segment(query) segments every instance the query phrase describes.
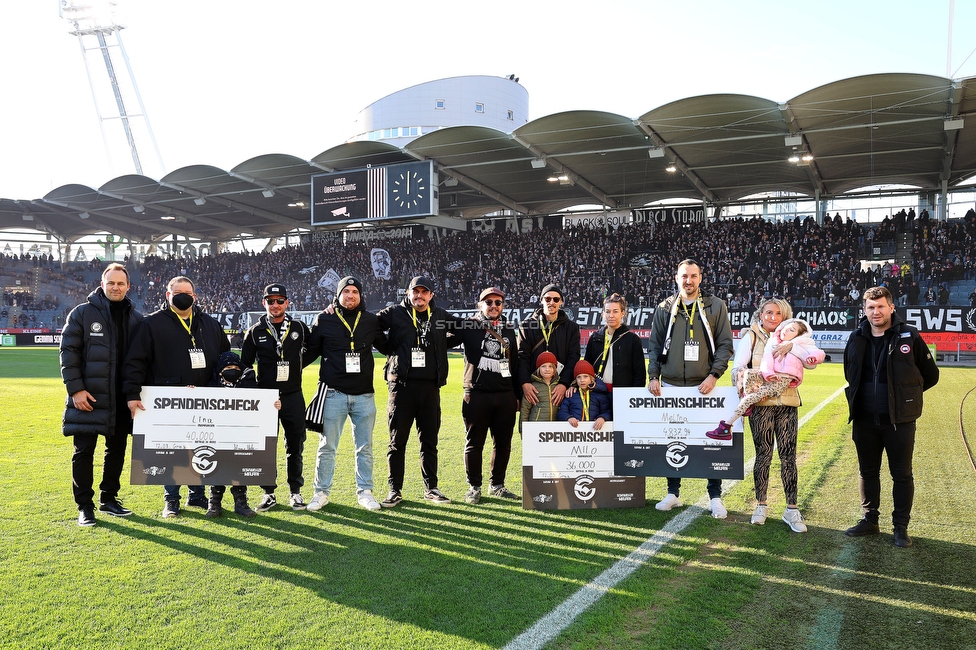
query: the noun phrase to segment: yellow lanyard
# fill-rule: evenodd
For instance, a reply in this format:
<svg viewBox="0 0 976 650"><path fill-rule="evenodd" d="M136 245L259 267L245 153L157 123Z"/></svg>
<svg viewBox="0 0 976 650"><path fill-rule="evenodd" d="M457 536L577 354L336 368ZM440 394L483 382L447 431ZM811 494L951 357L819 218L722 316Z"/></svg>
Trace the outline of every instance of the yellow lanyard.
<svg viewBox="0 0 976 650"><path fill-rule="evenodd" d="M582 403L582 414L581 421L588 421L589 417L590 391L588 390L580 390L580 395Z"/></svg>
<svg viewBox="0 0 976 650"><path fill-rule="evenodd" d="M171 310L177 316L180 323L184 328L187 332L191 339L191 343L194 349L197 347L195 342L195 338L192 333L191 329L192 325L192 310L191 312L188 325L186 321L181 317L171 308Z"/></svg>
<svg viewBox="0 0 976 650"><path fill-rule="evenodd" d="M355 351L354 342L354 333L360 321L362 311L357 312L357 317L354 324L351 328L338 310L336 310L336 314L342 323L350 333L350 349ZM416 326L416 320L415 322L415 328Z"/></svg>
<svg viewBox="0 0 976 650"><path fill-rule="evenodd" d="M611 345L611 335L608 329L605 332L605 341L602 355L600 359L600 365L599 372L602 373L606 366L608 355Z"/></svg>
<svg viewBox="0 0 976 650"><path fill-rule="evenodd" d="M277 332L272 322L268 321L267 331L272 335L276 342L277 350L280 359L283 360L283 342L287 337L287 336L290 331L290 319L286 319L284 322L284 328L279 338Z"/></svg>
<svg viewBox="0 0 976 650"><path fill-rule="evenodd" d="M688 321L689 329L689 340L694 339L693 324L694 319L697 308L698 303L697 298L693 304L690 315L688 309L682 300L682 308Z"/></svg>
<svg viewBox="0 0 976 650"><path fill-rule="evenodd" d="M417 313L416 309L412 307L413 324L417 332L417 346L420 347L421 345L421 340L418 326ZM430 317L428 309L428 323Z"/></svg>
<svg viewBox="0 0 976 650"><path fill-rule="evenodd" d="M547 330L545 325L546 325L545 317L543 315L543 319L541 328L542 334L546 343L546 349L549 350L550 337L556 323L551 324Z"/></svg>

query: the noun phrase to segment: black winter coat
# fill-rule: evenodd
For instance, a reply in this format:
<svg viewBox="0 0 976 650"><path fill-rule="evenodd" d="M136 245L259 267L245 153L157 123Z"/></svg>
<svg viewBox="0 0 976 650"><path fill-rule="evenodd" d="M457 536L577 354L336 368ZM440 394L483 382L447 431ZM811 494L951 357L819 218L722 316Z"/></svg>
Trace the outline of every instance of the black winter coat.
<svg viewBox="0 0 976 650"><path fill-rule="evenodd" d="M647 380L644 352L641 338L622 323L611 338L610 350L606 353L612 360L612 379L611 386L624 387L645 387ZM584 359L593 365L599 377L603 380L605 373L603 354L606 341L606 327L602 327L591 336L587 344Z"/></svg>
<svg viewBox="0 0 976 650"><path fill-rule="evenodd" d="M536 360L545 350L553 353L558 361L564 365L558 382L568 388L575 379L574 372L575 364L580 358L580 332L578 324L570 320L564 311L560 310L555 321L547 344L543 335L543 324L548 328L542 306L534 312L530 318L522 322L519 329L519 363L518 374L520 386L531 382L531 377L537 368Z"/></svg>
<svg viewBox="0 0 976 650"><path fill-rule="evenodd" d="M278 355L277 341L268 329L274 327L269 323L267 313L260 318L258 323L249 328L244 335L241 347L241 359L245 368L251 368L257 361L257 380L260 388L277 389L283 394L302 391L302 369L312 358L305 360L305 348L309 333L309 329L302 320L294 319L289 320L289 330L283 336L281 356ZM289 365L288 381L277 382L277 365L280 360L288 361Z"/></svg>
<svg viewBox="0 0 976 650"><path fill-rule="evenodd" d="M220 353L230 350L230 344L219 323L209 315L194 305L192 309L192 331L196 347L203 350L206 362L205 368L193 369L188 351L193 347L190 337L179 316L168 308L157 311L145 318L137 330L127 353L123 369L123 390L128 400L139 400L142 386L207 386L211 381L213 370Z"/></svg>
<svg viewBox="0 0 976 650"><path fill-rule="evenodd" d="M115 430L117 412L121 410L117 400L125 400L124 394L119 394L116 377L119 364L123 361L117 354L117 340L121 335L123 348L127 347L133 332L144 318L141 313L135 310L128 298L124 298L123 327L121 332L117 331L111 315L110 303L100 286L88 296L88 302L80 304L69 313L62 335L60 350L61 375L67 391L67 397L63 419L63 432L65 436L82 435L112 435ZM75 409L71 395L81 390L87 390L95 399L90 412Z"/></svg>
<svg viewBox="0 0 976 650"><path fill-rule="evenodd" d="M336 298L333 302L334 313L330 315L323 311L317 315L306 344L306 365L321 355L319 381L329 387L348 395L373 394L374 360L371 349L375 347L382 353L386 352L387 335L380 329L378 317L365 310L363 301L352 311L341 308ZM360 363L360 373L346 373L346 356L350 352L358 355ZM339 318L339 314L354 331L353 337ZM360 313L358 326L355 321Z"/></svg>
<svg viewBox="0 0 976 650"><path fill-rule="evenodd" d="M902 322L897 313L892 313L892 325L885 333L885 345L887 392L890 423L895 424L913 422L922 415L923 392L936 385L939 379L939 371L931 354L917 329ZM859 415L863 418L865 414L855 414L855 406L865 370L865 360L872 348L872 335L869 321L865 318L850 337L844 351L844 371L848 385L845 390L849 406L849 422Z"/></svg>
<svg viewBox="0 0 976 650"><path fill-rule="evenodd" d="M377 314L379 328L387 333L387 361L385 367L385 374L387 382L398 381L403 382L409 379L411 372L411 351L417 344L417 329L413 326L412 307L408 296L399 304L386 307ZM461 320L439 307L431 300L428 306L430 324L428 334L431 348L428 352L426 362L435 364L437 386L443 386L447 383L448 371L447 348L461 344L459 340L452 337L452 342L448 343L447 332L458 327Z"/></svg>

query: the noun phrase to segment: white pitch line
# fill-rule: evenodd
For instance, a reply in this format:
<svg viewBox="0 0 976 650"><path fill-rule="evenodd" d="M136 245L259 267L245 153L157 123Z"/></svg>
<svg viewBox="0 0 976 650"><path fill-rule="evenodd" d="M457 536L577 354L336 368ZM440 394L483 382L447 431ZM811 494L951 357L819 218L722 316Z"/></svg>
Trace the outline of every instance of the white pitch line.
<svg viewBox="0 0 976 650"><path fill-rule="evenodd" d="M598 601L606 593L651 559L679 534L707 510L709 500L706 495L695 504L668 521L666 525L624 558L618 561L539 620L531 627L508 643L503 650L538 650L561 633L583 612ZM799 421L798 428L803 426L822 409L844 392L843 386L809 412ZM725 480L723 484L723 495L738 484L738 480ZM753 470L755 457L745 462L744 475L750 474Z"/></svg>

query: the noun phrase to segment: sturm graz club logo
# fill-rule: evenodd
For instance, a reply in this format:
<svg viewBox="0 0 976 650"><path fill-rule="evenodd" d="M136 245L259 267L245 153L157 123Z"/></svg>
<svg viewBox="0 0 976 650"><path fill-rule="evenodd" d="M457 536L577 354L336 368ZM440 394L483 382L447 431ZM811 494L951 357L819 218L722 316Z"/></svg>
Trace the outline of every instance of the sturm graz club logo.
<svg viewBox="0 0 976 650"><path fill-rule="evenodd" d="M211 458L216 454L216 450L211 447L204 446L196 449L192 458L191 464L195 471L202 476L212 473L216 468L218 463Z"/></svg>
<svg viewBox="0 0 976 650"><path fill-rule="evenodd" d="M553 500L553 495L543 494L533 496L532 500L537 503L547 503Z"/></svg>
<svg viewBox="0 0 976 650"><path fill-rule="evenodd" d="M585 502L590 500L595 496L596 490L592 485L594 481L593 477L585 475L577 477L574 487L574 492L577 498Z"/></svg>
<svg viewBox="0 0 976 650"><path fill-rule="evenodd" d="M689 458L686 454L687 446L684 442L676 441L669 444L666 453L666 460L669 465L677 469L678 469L684 466L689 462Z"/></svg>

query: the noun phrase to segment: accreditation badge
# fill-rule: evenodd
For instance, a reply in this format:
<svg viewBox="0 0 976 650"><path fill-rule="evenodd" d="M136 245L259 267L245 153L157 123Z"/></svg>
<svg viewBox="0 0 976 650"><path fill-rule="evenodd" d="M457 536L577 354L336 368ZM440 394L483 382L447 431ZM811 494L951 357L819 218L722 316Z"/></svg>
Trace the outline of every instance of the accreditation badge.
<svg viewBox="0 0 976 650"><path fill-rule="evenodd" d="M203 349L192 348L188 350L192 369L203 369L207 367L206 358Z"/></svg>
<svg viewBox="0 0 976 650"><path fill-rule="evenodd" d="M277 361L276 382L283 382L288 381L290 369L290 363L286 361Z"/></svg>
<svg viewBox="0 0 976 650"><path fill-rule="evenodd" d="M346 373L357 374L361 372L361 362L359 354L354 352L350 352L345 354L345 369Z"/></svg>
<svg viewBox="0 0 976 650"><path fill-rule="evenodd" d="M509 362L507 359L499 361L499 371L502 377L507 378L512 377L510 369Z"/></svg>
<svg viewBox="0 0 976 650"><path fill-rule="evenodd" d="M700 350L700 343L696 340L690 340L685 342L684 349L684 361L689 362L696 362L699 360Z"/></svg>
<svg viewBox="0 0 976 650"><path fill-rule="evenodd" d="M425 351L420 348L413 348L411 352L411 367L416 368L424 368L426 364L425 359Z"/></svg>

